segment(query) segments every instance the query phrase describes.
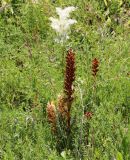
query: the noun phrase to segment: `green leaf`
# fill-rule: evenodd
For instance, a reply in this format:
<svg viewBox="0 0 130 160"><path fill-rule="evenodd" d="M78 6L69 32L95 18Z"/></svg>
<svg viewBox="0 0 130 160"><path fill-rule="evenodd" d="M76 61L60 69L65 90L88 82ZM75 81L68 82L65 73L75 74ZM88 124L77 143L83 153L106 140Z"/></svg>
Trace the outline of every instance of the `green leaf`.
<svg viewBox="0 0 130 160"><path fill-rule="evenodd" d="M104 0L105 5L108 6L107 0Z"/></svg>
<svg viewBox="0 0 130 160"><path fill-rule="evenodd" d="M119 152L118 151L116 159L119 160L123 160L123 157L121 153Z"/></svg>

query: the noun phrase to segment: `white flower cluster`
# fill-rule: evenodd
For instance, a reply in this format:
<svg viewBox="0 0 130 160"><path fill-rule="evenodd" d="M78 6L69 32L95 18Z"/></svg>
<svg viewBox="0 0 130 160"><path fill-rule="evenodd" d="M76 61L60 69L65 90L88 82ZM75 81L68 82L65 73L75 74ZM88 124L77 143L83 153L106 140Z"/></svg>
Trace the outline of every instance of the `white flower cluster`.
<svg viewBox="0 0 130 160"><path fill-rule="evenodd" d="M50 18L50 19L52 23L51 22L51 27L55 30L58 36L55 40L57 41L55 42L62 43L68 39L69 39L69 38L68 34L70 30L70 26L76 23L77 23L77 21L73 19L68 18L70 17L70 14L71 12L76 10L76 8L72 6L69 7L67 7L63 9L58 7L56 9L57 14L59 15L59 19L51 17Z"/></svg>

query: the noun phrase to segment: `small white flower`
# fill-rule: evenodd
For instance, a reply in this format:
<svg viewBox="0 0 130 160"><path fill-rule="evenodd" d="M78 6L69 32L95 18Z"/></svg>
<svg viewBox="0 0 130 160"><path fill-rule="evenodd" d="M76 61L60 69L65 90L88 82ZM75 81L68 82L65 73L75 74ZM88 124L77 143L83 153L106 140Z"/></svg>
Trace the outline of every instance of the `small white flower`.
<svg viewBox="0 0 130 160"><path fill-rule="evenodd" d="M59 15L59 19L51 17L49 18L52 23L51 22L51 27L55 30L58 36L55 40L57 41L55 42L62 43L68 39L69 39L68 33L70 30L70 26L76 23L77 23L77 21L73 19L69 19L70 15L70 14L73 10L74 12L76 8L72 6L68 7L67 7L63 9L58 7L56 9L57 14Z"/></svg>

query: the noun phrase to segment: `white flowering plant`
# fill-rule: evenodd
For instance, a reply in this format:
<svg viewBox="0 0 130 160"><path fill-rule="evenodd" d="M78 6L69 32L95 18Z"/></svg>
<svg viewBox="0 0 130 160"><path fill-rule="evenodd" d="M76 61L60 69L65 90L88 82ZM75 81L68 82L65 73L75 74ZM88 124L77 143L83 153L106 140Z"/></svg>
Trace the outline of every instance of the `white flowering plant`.
<svg viewBox="0 0 130 160"><path fill-rule="evenodd" d="M70 13L76 10L76 7L72 6L70 6L63 9L58 7L56 9L56 13L57 13L59 17L58 19L56 18L51 17L49 18L51 22L51 27L56 31L57 37L55 40L56 42L61 43L65 42L68 38L69 40L69 35L68 35L70 31L70 26L78 22L74 19L70 19Z"/></svg>

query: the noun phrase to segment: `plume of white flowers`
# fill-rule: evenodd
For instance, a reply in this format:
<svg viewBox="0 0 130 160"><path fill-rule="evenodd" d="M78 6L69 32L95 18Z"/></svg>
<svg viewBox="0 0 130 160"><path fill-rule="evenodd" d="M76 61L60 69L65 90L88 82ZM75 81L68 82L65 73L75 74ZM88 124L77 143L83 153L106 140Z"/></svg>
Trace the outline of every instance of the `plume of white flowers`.
<svg viewBox="0 0 130 160"><path fill-rule="evenodd" d="M76 8L72 6L68 7L67 7L63 9L58 7L57 6L56 11L59 17L59 19L51 17L49 18L51 22L51 26L56 32L58 37L55 40L57 41L55 42L62 43L68 39L69 39L69 36L68 35L70 30L70 26L76 23L77 23L77 21L73 19L68 18L70 17L70 14L71 12L76 10Z"/></svg>

